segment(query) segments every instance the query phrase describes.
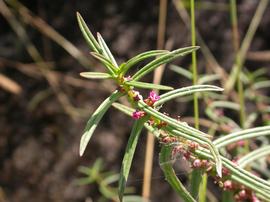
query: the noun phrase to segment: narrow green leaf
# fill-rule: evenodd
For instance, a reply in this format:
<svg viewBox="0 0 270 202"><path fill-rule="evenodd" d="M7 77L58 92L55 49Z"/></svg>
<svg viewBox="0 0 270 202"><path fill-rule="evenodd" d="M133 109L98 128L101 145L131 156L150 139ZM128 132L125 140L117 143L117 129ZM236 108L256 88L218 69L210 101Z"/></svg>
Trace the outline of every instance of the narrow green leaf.
<svg viewBox="0 0 270 202"><path fill-rule="evenodd" d="M129 81L124 83L130 86L133 86L139 88L148 89L152 89L167 90L173 90L173 88L169 86L162 85L150 83L135 81Z"/></svg>
<svg viewBox="0 0 270 202"><path fill-rule="evenodd" d="M254 88L252 89L258 90L264 88L269 88L270 86L270 81L268 80L264 81L259 81L255 83L254 83L252 87Z"/></svg>
<svg viewBox="0 0 270 202"><path fill-rule="evenodd" d="M80 145L80 156L82 156L91 137L101 119L105 113L112 104L114 102L119 99L122 95L122 93L115 91L112 95L103 101L103 102L96 110L92 115L88 122L87 123L84 133L81 138Z"/></svg>
<svg viewBox="0 0 270 202"><path fill-rule="evenodd" d="M170 69L179 74L187 78L188 79L192 80L192 73L188 70L187 70L182 67L180 67L176 65L170 65Z"/></svg>
<svg viewBox="0 0 270 202"><path fill-rule="evenodd" d="M144 125L145 128L152 134L157 138L161 137L160 136L160 130L157 128L152 127L149 123L146 122Z"/></svg>
<svg viewBox="0 0 270 202"><path fill-rule="evenodd" d="M100 184L99 186L99 190L102 195L103 196L108 199L112 199L110 200L115 201L117 200L117 189L112 187L107 186L103 186L103 184Z"/></svg>
<svg viewBox="0 0 270 202"><path fill-rule="evenodd" d="M177 193L185 202L196 202L196 201L190 194L186 189L179 179L177 177L172 167L171 163L167 163L170 162L171 162L171 157L172 147L170 146L163 145L161 149L161 151L159 155L159 159L160 165L162 169L166 179L171 186Z"/></svg>
<svg viewBox="0 0 270 202"><path fill-rule="evenodd" d="M202 182L203 172L201 169L193 169L191 173L190 180L190 192L191 196L195 197L199 197L201 193L199 193L200 189L200 186L202 186Z"/></svg>
<svg viewBox="0 0 270 202"><path fill-rule="evenodd" d="M210 107L211 109L218 108L224 108L231 109L237 111L239 111L240 107L241 106L237 103L232 102L228 101L215 101L211 103Z"/></svg>
<svg viewBox="0 0 270 202"><path fill-rule="evenodd" d="M264 67L262 68L261 68L257 70L255 70L255 71L251 73L253 81L257 78L259 78L259 77L267 75L268 70L269 69Z"/></svg>
<svg viewBox="0 0 270 202"><path fill-rule="evenodd" d="M149 200L144 198L140 196L134 195L130 195L123 197L123 202L151 202Z"/></svg>
<svg viewBox="0 0 270 202"><path fill-rule="evenodd" d="M92 57L93 56L101 62L107 69L110 73L111 75L115 75L115 74L117 70L111 62L111 61L107 59L107 58L100 54L95 52L91 52Z"/></svg>
<svg viewBox="0 0 270 202"><path fill-rule="evenodd" d="M236 130L240 129L240 126L232 119L231 118L224 115L221 116L214 112L215 111L211 108L211 104L209 108L208 106L205 111L207 116L214 121L219 124L225 124L229 125Z"/></svg>
<svg viewBox="0 0 270 202"><path fill-rule="evenodd" d="M78 11L77 14L77 18L80 29L82 32L84 37L91 49L92 50L96 52L100 53L100 47L98 43L92 34L82 17L79 13Z"/></svg>
<svg viewBox="0 0 270 202"><path fill-rule="evenodd" d="M138 106L143 110L157 118L168 123L169 124L178 129L181 131L194 136L198 136L198 138L204 137L205 138L210 138L212 137L194 128L189 126L187 123L176 120L164 114L159 112L151 107L150 107L141 100L138 102Z"/></svg>
<svg viewBox="0 0 270 202"><path fill-rule="evenodd" d="M198 84L203 84L208 83L218 80L222 79L221 78L221 76L217 74L212 74L214 75L205 75L200 77L198 81Z"/></svg>
<svg viewBox="0 0 270 202"><path fill-rule="evenodd" d="M251 128L253 124L254 124L257 119L259 115L259 113L257 112L253 112L249 114L245 121L243 129L244 128Z"/></svg>
<svg viewBox="0 0 270 202"><path fill-rule="evenodd" d="M106 79L111 78L111 75L106 73L98 72L83 72L79 74L81 75L79 76L85 77L83 78L94 79Z"/></svg>
<svg viewBox="0 0 270 202"><path fill-rule="evenodd" d="M111 105L114 107L125 114L132 117L132 115L135 110L135 109L129 107L119 103L116 102Z"/></svg>
<svg viewBox="0 0 270 202"><path fill-rule="evenodd" d="M270 154L270 146L268 145L266 146L264 146L253 151L240 158L237 162L239 166L239 167L243 168L247 166L250 163L263 157L265 157Z"/></svg>
<svg viewBox="0 0 270 202"><path fill-rule="evenodd" d="M125 67L126 63L127 62L124 62L120 64L119 68L119 72L122 72L124 67Z"/></svg>
<svg viewBox="0 0 270 202"><path fill-rule="evenodd" d="M111 52L106 44L104 40L100 34L101 33L97 33L97 37L100 45L102 49L103 55L108 58L117 69L118 67L118 65L115 60Z"/></svg>
<svg viewBox="0 0 270 202"><path fill-rule="evenodd" d="M101 180L99 184L99 190L102 194L104 196L109 199L113 199L111 200L115 201L117 200L117 188L110 186L110 184L117 182L117 181L119 178L119 174L112 174L108 176Z"/></svg>
<svg viewBox="0 0 270 202"><path fill-rule="evenodd" d="M118 181L120 176L118 173L114 174L114 173L112 173L110 174L101 181L102 184L103 182L103 185L108 185L114 183Z"/></svg>
<svg viewBox="0 0 270 202"><path fill-rule="evenodd" d="M134 57L127 61L125 65L121 68L120 68L122 73L124 74L133 66L142 61L151 57L154 57L166 54L167 53L169 53L169 51L165 50L150 50L152 51L148 51L140 54Z"/></svg>
<svg viewBox="0 0 270 202"><path fill-rule="evenodd" d="M132 80L138 80L155 69L156 68L163 64L169 63L170 62L181 56L183 56L192 52L198 49L200 47L196 46L190 46L192 47L181 48L168 53L154 60L143 67L137 72L133 75Z"/></svg>
<svg viewBox="0 0 270 202"><path fill-rule="evenodd" d="M217 91L223 91L223 89L216 86L210 85L192 85L194 86L185 87L171 91L167 93L161 95L159 100L153 105L156 106L157 106L162 104L168 101L176 98L179 97L192 94L192 93L199 92Z"/></svg>
<svg viewBox="0 0 270 202"><path fill-rule="evenodd" d="M124 159L123 157L122 165L120 173L119 183L118 188L119 198L121 202L122 200L126 184L131 166L133 158L138 141L140 134L146 120L146 117L140 119L135 122L131 132L125 152Z"/></svg>
<svg viewBox="0 0 270 202"><path fill-rule="evenodd" d="M88 177L83 177L75 180L75 184L80 186L87 185L94 183L95 179L92 179Z"/></svg>
<svg viewBox="0 0 270 202"><path fill-rule="evenodd" d="M250 129L248 129L236 132L230 134L219 138L214 141L213 142L216 147L219 148L223 147L231 143L246 139L262 136L270 135L270 126L261 126L263 127L258 127Z"/></svg>

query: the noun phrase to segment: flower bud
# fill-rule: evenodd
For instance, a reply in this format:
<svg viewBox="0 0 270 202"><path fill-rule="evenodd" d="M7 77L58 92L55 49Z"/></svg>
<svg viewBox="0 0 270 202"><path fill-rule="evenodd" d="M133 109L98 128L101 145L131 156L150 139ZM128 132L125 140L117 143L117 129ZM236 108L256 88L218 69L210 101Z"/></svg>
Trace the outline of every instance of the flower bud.
<svg viewBox="0 0 270 202"><path fill-rule="evenodd" d="M225 190L232 190L233 188L233 184L231 180L226 180L223 184L224 191Z"/></svg>
<svg viewBox="0 0 270 202"><path fill-rule="evenodd" d="M202 161L200 159L196 159L192 162L194 163L192 164L194 168L200 168L202 165Z"/></svg>
<svg viewBox="0 0 270 202"><path fill-rule="evenodd" d="M247 194L246 190L241 190L238 194L240 198L241 200L242 198L242 200L247 198Z"/></svg>

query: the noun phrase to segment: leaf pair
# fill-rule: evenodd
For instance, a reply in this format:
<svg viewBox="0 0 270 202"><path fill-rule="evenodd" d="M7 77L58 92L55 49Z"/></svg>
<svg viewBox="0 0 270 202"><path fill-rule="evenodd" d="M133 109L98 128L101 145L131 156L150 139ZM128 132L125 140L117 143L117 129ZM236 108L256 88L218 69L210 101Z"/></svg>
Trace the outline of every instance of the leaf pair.
<svg viewBox="0 0 270 202"><path fill-rule="evenodd" d="M77 11L77 19L81 30L85 39L93 52L91 54L105 65L112 76L115 74L118 69L118 66L113 56L105 42L101 35L98 32L97 35L98 42L95 38L91 32L80 14Z"/></svg>
<svg viewBox="0 0 270 202"><path fill-rule="evenodd" d="M192 52L198 49L198 46L192 46L190 47L182 48L175 50L171 52L164 50L160 50L148 51L144 53L138 55L128 61L122 65L119 73L124 74L132 67L143 60L153 57L161 56L146 65L139 70L131 79L135 81L138 80L158 67L163 64L169 63L180 56L183 56ZM116 74L116 71L118 71L118 66L112 54L101 35L97 33L98 43L95 38L87 26L85 22L79 13L77 13L77 19L81 30L85 39L93 52L92 55L103 63L107 68L110 74Z"/></svg>
<svg viewBox="0 0 270 202"><path fill-rule="evenodd" d="M84 133L81 138L80 145L80 156L82 156L91 137L96 128L99 123L101 119L112 104L114 102L120 98L123 94L117 91L115 91L112 95L103 101L103 102L96 110L92 115L88 122L87 123Z"/></svg>

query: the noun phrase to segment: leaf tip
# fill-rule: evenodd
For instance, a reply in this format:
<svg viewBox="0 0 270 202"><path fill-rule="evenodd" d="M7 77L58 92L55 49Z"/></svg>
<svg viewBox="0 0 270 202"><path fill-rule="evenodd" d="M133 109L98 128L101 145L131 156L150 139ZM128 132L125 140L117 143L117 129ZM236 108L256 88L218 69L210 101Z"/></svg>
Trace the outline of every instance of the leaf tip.
<svg viewBox="0 0 270 202"><path fill-rule="evenodd" d="M216 169L217 173L220 178L222 178L222 164L218 163L217 162Z"/></svg>
<svg viewBox="0 0 270 202"><path fill-rule="evenodd" d="M79 156L82 157L83 156L85 149L84 145L83 147L82 145L83 144L80 145Z"/></svg>
<svg viewBox="0 0 270 202"><path fill-rule="evenodd" d="M97 34L97 38L101 38L101 35L98 31Z"/></svg>
<svg viewBox="0 0 270 202"><path fill-rule="evenodd" d="M83 19L81 15L77 10L76 13L76 14L78 22L81 23L79 22L83 20Z"/></svg>
<svg viewBox="0 0 270 202"><path fill-rule="evenodd" d="M224 91L224 88L218 87L217 89L220 91Z"/></svg>
<svg viewBox="0 0 270 202"><path fill-rule="evenodd" d="M82 157L84 152L80 150L79 152L79 156Z"/></svg>
<svg viewBox="0 0 270 202"><path fill-rule="evenodd" d="M86 72L82 72L79 74L81 77L85 77Z"/></svg>
<svg viewBox="0 0 270 202"><path fill-rule="evenodd" d="M83 156L84 152L86 148L86 144L87 145L85 141L85 134L84 134L81 139L80 142L79 153L80 157Z"/></svg>

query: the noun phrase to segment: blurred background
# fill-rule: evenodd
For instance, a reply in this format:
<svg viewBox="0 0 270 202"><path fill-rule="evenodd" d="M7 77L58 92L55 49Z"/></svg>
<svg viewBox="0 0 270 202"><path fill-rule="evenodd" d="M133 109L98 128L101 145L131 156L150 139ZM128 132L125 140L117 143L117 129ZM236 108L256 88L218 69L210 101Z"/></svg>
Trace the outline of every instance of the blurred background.
<svg viewBox="0 0 270 202"><path fill-rule="evenodd" d="M72 0L68 1L62 0L27 0L22 1L12 0L0 0L0 104L0 202L42 202L49 201L62 202L98 201L100 194L98 184L78 185L78 179L83 176L78 170L80 166L92 166L98 157L104 161L103 171L119 172L125 147L129 134L132 121L115 109L110 109L97 129L83 157L78 157L79 141L86 122L92 113L98 106L116 87L113 83L106 81L94 81L80 78L79 73L83 71L103 71L103 67L89 55L89 49L80 32L76 19L76 11L80 12L93 33L100 32L116 58L120 63L141 52L157 48L157 40L159 8L159 1L127 0ZM197 29L211 53L208 58L198 50L198 64L199 72L205 72L212 56L225 71L229 72L234 60L228 1L224 0L200 0L196 6ZM175 1L168 1L165 37L165 48L172 49L191 45L187 12L189 8L184 0L181 9ZM270 24L270 6L268 5L250 46L246 59L245 66L250 70L255 70L260 67L270 67ZM158 154L159 148L157 144L154 160L151 201L179 201L176 195L165 181L158 164ZM134 193L140 195L142 187L145 145L146 136L141 136L132 167L128 185L134 187ZM240 39L244 36L259 2L252 0L238 1L238 15ZM169 70L164 73L162 83L178 87L190 85L192 83ZM190 103L173 104L164 106L173 116L190 117L193 112L189 107ZM186 68L190 66L190 55L174 63ZM180 178L184 181L187 171L183 166L178 169ZM148 82L153 78L148 77Z"/></svg>

